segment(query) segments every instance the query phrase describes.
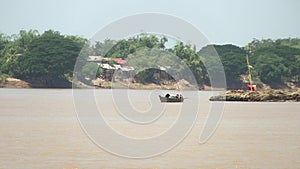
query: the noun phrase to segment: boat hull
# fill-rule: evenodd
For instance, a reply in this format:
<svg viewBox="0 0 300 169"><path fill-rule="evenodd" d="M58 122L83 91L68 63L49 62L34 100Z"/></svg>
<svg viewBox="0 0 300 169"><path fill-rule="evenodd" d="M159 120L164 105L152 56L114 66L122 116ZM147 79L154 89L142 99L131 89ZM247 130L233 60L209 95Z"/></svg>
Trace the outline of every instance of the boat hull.
<svg viewBox="0 0 300 169"><path fill-rule="evenodd" d="M159 95L160 101L163 102L183 102L184 99L182 98L178 98L168 97L170 98L164 97Z"/></svg>

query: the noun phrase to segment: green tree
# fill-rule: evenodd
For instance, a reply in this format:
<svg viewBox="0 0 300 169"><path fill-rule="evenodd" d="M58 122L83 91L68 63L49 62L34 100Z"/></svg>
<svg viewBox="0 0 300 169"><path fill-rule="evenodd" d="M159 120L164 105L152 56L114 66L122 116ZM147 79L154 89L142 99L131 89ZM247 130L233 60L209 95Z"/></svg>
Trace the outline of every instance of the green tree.
<svg viewBox="0 0 300 169"><path fill-rule="evenodd" d="M105 56L110 49L116 45L116 41L108 39L107 39L105 40L103 41L105 42L101 42L97 41L94 46L94 55L101 56Z"/></svg>
<svg viewBox="0 0 300 169"><path fill-rule="evenodd" d="M204 83L204 79L206 75L206 73L203 69L203 64L200 57L199 56L196 51L196 47L189 44L183 44L183 42L179 42L179 43L175 45L173 49L173 53L182 60L182 62L186 64L189 68L193 74L197 82L199 87L203 87Z"/></svg>
<svg viewBox="0 0 300 169"><path fill-rule="evenodd" d="M296 84L299 82L300 66L298 60L298 56L300 55L300 51L298 48L294 48L289 46L283 45L274 42L274 45L266 48L261 48L253 53L253 62L255 66L255 71L258 75L262 82L271 86L272 87L287 87L287 84L291 82Z"/></svg>
<svg viewBox="0 0 300 169"><path fill-rule="evenodd" d="M139 50L143 50L145 48L149 48L149 49L153 48L164 49L165 47L165 43L167 42L167 38L165 37L164 37L160 39L157 37L153 35L151 35L143 34L136 37L131 38L127 39L120 40L107 52L105 56L108 57L113 57L126 59L130 53L131 55Z"/></svg>
<svg viewBox="0 0 300 169"><path fill-rule="evenodd" d="M256 61L255 68L258 69L258 74L262 82L267 84L271 86L272 87L281 87L284 85L285 77L284 79L285 74L289 73L289 71L287 67L281 62L283 62L283 58L282 58L277 55L273 53L268 53L270 54L265 54L259 55Z"/></svg>
<svg viewBox="0 0 300 169"><path fill-rule="evenodd" d="M243 84L241 79L241 75L246 73L247 68L246 61L246 56L245 51L237 46L232 45L228 44L229 45L209 45L205 47L199 51L199 55L201 55L202 59L205 60L207 68L205 69L210 69L210 73L211 72L217 75L218 74L222 74L223 68L224 66L224 69L226 77L227 87L230 89L238 89L243 88ZM219 57L223 65L223 67L219 67L221 66L218 61L218 57ZM209 75L212 76L214 75Z"/></svg>
<svg viewBox="0 0 300 169"><path fill-rule="evenodd" d="M72 75L76 59L83 45L84 40L80 41L74 39L67 36L61 35L56 31L48 30L50 31L45 31L42 35L32 41L29 46L28 50L23 57L21 57L19 61L21 65L23 71L20 75L20 78L37 78L41 80L46 86L55 87L59 87L59 85L64 83L67 81L67 77Z"/></svg>
<svg viewBox="0 0 300 169"><path fill-rule="evenodd" d="M31 42L39 36L38 31L34 30L24 31L26 30L21 30L18 35L13 35L9 38L7 37L5 38L6 43L1 51L1 71L12 76L17 76L23 71L19 62L19 59L24 56L24 54L28 51L28 47Z"/></svg>

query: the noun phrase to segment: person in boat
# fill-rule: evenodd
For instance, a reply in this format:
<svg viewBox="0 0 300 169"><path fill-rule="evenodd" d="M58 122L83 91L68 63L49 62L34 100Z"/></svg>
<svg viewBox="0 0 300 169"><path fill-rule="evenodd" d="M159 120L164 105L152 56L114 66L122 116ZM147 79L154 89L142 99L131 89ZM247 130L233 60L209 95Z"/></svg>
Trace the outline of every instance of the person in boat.
<svg viewBox="0 0 300 169"><path fill-rule="evenodd" d="M175 96L173 95L172 97L171 95L167 93L165 96L167 98L174 98L172 99L177 98L178 98L179 95L178 94Z"/></svg>
<svg viewBox="0 0 300 169"><path fill-rule="evenodd" d="M182 99L184 97L180 94L179 93L179 98Z"/></svg>
<svg viewBox="0 0 300 169"><path fill-rule="evenodd" d="M180 94L176 94L176 96L171 96L171 95L167 93L165 96L167 98L171 98L176 99L174 98L178 99L182 99L184 97Z"/></svg>

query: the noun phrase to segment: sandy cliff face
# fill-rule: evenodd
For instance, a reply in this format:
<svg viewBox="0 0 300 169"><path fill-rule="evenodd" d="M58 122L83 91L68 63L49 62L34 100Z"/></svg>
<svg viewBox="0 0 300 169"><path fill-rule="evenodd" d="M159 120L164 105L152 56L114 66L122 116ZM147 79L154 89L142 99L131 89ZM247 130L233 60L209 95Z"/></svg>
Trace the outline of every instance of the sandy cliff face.
<svg viewBox="0 0 300 169"><path fill-rule="evenodd" d="M28 82L23 81L19 79L11 78L7 78L1 81L0 82L0 88L30 88L30 86Z"/></svg>

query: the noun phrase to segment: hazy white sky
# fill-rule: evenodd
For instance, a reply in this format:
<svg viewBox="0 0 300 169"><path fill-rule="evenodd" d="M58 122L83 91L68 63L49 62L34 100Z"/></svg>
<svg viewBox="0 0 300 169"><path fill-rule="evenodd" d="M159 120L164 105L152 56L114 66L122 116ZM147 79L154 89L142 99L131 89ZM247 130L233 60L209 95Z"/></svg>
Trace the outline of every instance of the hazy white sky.
<svg viewBox="0 0 300 169"><path fill-rule="evenodd" d="M300 0L200 0L118 0L0 0L0 32L8 34L13 34L17 33L22 29L37 29L41 34L46 30L51 29L59 31L63 34L79 35L90 39L95 33L108 24L123 17L135 14L149 12L154 12L168 14L176 16L189 22L200 30L208 39L212 43L223 44L230 43L242 46L246 44L255 38L259 39L266 38L270 38L274 39L278 38L295 37L300 37L300 24L299 20L300 14Z"/></svg>

